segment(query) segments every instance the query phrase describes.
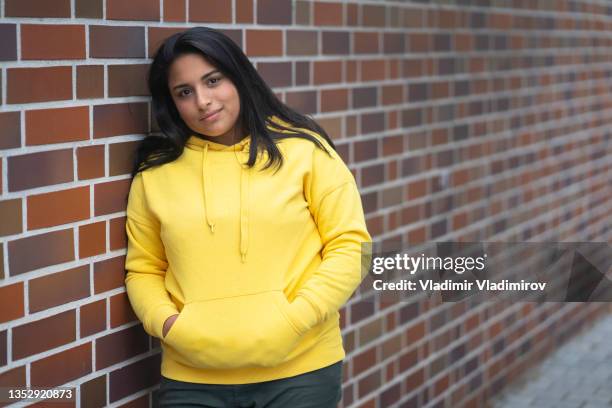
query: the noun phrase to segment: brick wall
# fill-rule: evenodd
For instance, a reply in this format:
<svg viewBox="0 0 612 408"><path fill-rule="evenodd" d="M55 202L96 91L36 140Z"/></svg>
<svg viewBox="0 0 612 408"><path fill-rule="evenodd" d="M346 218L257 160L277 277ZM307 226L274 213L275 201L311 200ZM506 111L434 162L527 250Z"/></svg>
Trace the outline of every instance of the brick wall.
<svg viewBox="0 0 612 408"><path fill-rule="evenodd" d="M66 406L150 406L159 373L159 344L146 336L131 310L123 287L125 247L125 203L133 149L150 128L150 107L143 77L153 51L164 36L197 24L222 28L243 47L265 79L288 104L317 118L334 139L358 180L370 230L377 240L401 241L404 245L435 240L564 241L610 241L610 161L612 4L599 0L469 0L348 2L257 0L0 0L0 386L46 387L69 385L77 388L77 401ZM346 357L343 407L480 406L525 369L609 308L604 304L485 304L470 308L465 302L436 304L424 298L411 303L377 303L358 292L342 311Z"/></svg>

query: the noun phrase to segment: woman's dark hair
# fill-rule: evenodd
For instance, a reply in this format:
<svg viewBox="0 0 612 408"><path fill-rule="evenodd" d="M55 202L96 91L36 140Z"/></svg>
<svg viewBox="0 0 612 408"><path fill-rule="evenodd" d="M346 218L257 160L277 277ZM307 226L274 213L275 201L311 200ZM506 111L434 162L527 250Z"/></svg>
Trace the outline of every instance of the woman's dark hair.
<svg viewBox="0 0 612 408"><path fill-rule="evenodd" d="M179 56L191 53L198 53L230 79L238 91L240 102L240 112L238 123L242 124L242 130L251 137L247 164L250 168L255 165L259 150L264 149L268 152L268 160L264 168L274 165L281 167L284 159L274 140L291 137L297 137L309 140L327 152L324 145L315 137L275 123L270 123L278 129L290 130L295 133L287 134L273 131L267 128L269 116L274 115L295 127L308 129L320 134L335 150L335 146L325 131L311 118L295 111L280 101L260 76L244 53L228 36L217 30L206 27L195 27L186 31L174 34L165 40L156 53L148 73L148 85L152 100L152 111L162 135L149 135L142 140L137 150L135 165L132 172L132 178L140 171L175 160L182 154L185 145L190 136L198 133L190 129L181 118L176 108L168 87L168 75L171 64Z"/></svg>

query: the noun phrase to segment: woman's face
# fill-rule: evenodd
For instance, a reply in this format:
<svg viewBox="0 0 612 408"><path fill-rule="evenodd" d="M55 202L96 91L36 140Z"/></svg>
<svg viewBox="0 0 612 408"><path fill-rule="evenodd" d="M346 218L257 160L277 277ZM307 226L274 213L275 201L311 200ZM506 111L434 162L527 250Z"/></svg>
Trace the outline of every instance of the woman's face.
<svg viewBox="0 0 612 408"><path fill-rule="evenodd" d="M190 129L208 137L216 142L228 145L234 144L242 139L238 122L240 111L240 100L236 87L224 74L211 64L200 54L190 53L176 58L170 67L168 85L175 105L181 117Z"/></svg>

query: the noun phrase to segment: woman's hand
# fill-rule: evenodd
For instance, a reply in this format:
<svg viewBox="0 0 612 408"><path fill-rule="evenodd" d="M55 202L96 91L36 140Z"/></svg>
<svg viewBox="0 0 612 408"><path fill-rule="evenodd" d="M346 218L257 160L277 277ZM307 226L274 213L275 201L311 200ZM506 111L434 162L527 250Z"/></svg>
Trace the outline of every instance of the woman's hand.
<svg viewBox="0 0 612 408"><path fill-rule="evenodd" d="M162 331L162 336L165 338L167 334L173 325L177 318L178 318L179 314L174 314L167 318L164 323Z"/></svg>

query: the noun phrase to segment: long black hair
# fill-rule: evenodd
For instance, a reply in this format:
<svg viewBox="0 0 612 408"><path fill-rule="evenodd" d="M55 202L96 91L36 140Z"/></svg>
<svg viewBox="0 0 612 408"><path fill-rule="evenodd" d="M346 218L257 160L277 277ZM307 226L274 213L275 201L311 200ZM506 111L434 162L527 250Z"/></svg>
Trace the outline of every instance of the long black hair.
<svg viewBox="0 0 612 408"><path fill-rule="evenodd" d="M148 72L148 85L152 100L152 111L162 135L152 134L144 138L137 149L135 163L132 173L132 178L140 171L175 160L180 156L189 137L197 133L189 128L181 118L170 93L168 85L168 72L173 61L179 56L191 53L198 53L230 79L238 91L240 102L240 111L238 122L242 124L243 131L250 135L249 158L246 164L251 168L255 165L259 150L265 149L268 154L268 160L264 168L272 166L281 167L284 159L274 140L290 137L298 137L312 141L317 147L327 151L324 145L315 137L304 132L283 126L275 122L271 124L269 116L273 115L298 128L306 128L322 136L334 150L335 146L325 131L311 118L295 111L280 101L254 68L250 61L237 44L220 31L207 27L194 27L183 32L177 33L167 38L158 49ZM293 131L291 134L276 132L267 128L267 123L276 128Z"/></svg>

